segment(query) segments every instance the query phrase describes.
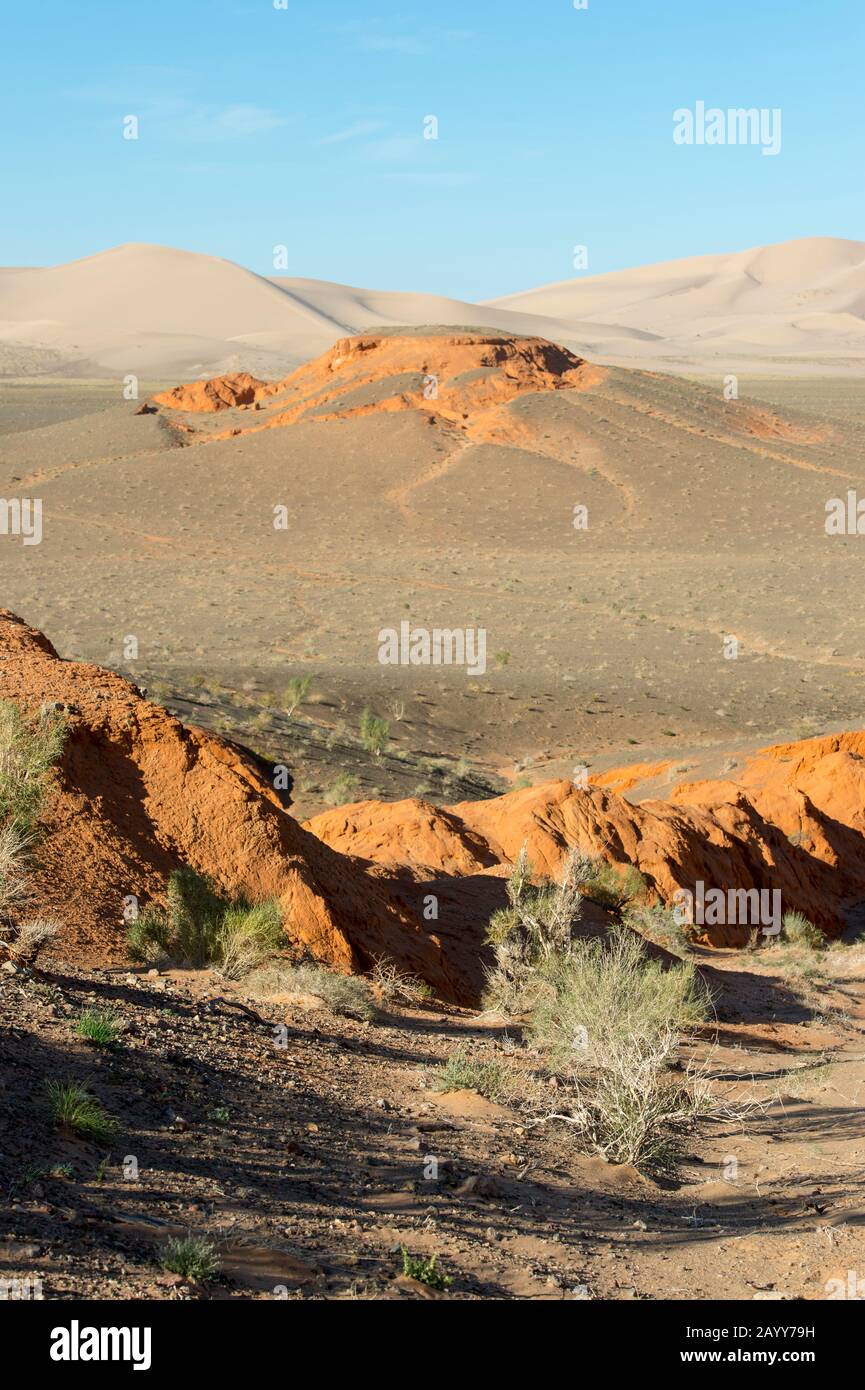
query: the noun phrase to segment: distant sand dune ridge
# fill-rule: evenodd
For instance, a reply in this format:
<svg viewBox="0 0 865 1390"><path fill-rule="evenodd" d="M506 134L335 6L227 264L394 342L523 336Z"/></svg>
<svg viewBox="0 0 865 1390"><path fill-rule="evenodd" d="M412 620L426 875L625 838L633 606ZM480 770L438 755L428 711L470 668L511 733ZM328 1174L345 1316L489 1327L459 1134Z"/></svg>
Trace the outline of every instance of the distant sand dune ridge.
<svg viewBox="0 0 865 1390"><path fill-rule="evenodd" d="M479 304L429 294L380 291L303 278L263 277L226 260L156 245L129 244L55 267L0 269L0 375L38 374L101 375L144 374L152 378L206 377L243 371L273 379L327 350L340 338L375 328L438 325L494 329L517 336L544 337L596 362L681 372L749 370L774 374L865 375L865 243L829 237L814 237L728 254L703 256L561 282Z"/></svg>

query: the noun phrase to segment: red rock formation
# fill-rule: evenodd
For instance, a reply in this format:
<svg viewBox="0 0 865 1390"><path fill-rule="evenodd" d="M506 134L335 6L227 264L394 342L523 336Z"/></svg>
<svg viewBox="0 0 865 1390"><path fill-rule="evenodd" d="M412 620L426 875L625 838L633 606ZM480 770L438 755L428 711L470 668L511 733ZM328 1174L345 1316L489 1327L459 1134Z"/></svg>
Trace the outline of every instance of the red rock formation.
<svg viewBox="0 0 865 1390"><path fill-rule="evenodd" d="M153 401L168 408L193 413L213 413L254 403L262 391L266 389L266 384L246 372L242 372L179 386L154 395Z"/></svg>
<svg viewBox="0 0 865 1390"><path fill-rule="evenodd" d="M145 698L125 679L98 666L61 661L46 638L0 609L0 696L34 712L47 702L63 705L70 732L58 772L58 788L45 813L45 837L39 846L33 912L55 915L63 926L58 949L68 958L95 964L125 959L123 916L124 898L132 893L143 903L162 895L170 871L184 863L209 876L228 891L281 898L290 943L322 961L346 970L368 964L375 954L395 954L404 965L452 997L461 988L435 937L392 898L385 886L301 828L281 806L276 795L245 751L219 738L185 726Z"/></svg>
<svg viewBox="0 0 865 1390"><path fill-rule="evenodd" d="M577 846L616 865L636 864L660 899L671 903L681 888L694 892L699 881L708 889L780 889L783 911L800 910L832 936L847 926L845 911L865 901L865 734L855 732L765 750L749 762L738 780L678 787L668 802L644 801L638 807L597 786L578 789L568 782L552 782L481 802L463 803L441 811L412 800L389 806L372 801L316 816L307 827L339 852L358 855L390 872L398 865L417 877L501 874L525 844L536 872L555 876L570 846ZM731 926L708 929L706 940L713 944L740 944L747 936L747 928Z"/></svg>
<svg viewBox="0 0 865 1390"><path fill-rule="evenodd" d="M494 333L458 332L451 333L366 335L340 340L334 347L281 381L265 385L248 376L224 377L174 388L152 398L180 415L210 413L253 402L260 413L254 424L239 424L229 431L214 432L205 422L178 421L178 427L202 441L288 426L303 420L320 421L417 409L432 419L466 429L473 437L484 438L502 406L526 392L586 389L603 376L603 370L591 366L563 348L538 338L513 338ZM245 381L245 389L240 393L237 383Z"/></svg>
<svg viewBox="0 0 865 1390"><path fill-rule="evenodd" d="M415 799L393 804L367 802L330 811L301 826L286 812L251 756L227 741L181 724L120 676L92 665L61 661L46 638L0 609L0 696L33 711L50 702L64 706L70 733L58 770L56 794L46 811L32 911L56 915L62 925L59 953L88 964L124 959L123 902L132 893L143 903L162 895L170 871L183 863L214 878L225 890L281 899L290 943L339 969L362 968L380 953L431 983L444 998L476 1003L483 985L482 948L485 923L504 899L504 877L524 843L537 872L555 876L569 847L576 845L617 865L635 864L665 902L681 888L780 888L783 910L800 910L832 935L844 929L846 909L865 902L865 733L841 734L763 750L748 762L735 780L681 785L667 802L647 801L636 807L605 788L555 782L441 810ZM741 943L748 930L732 926L711 931L715 944Z"/></svg>

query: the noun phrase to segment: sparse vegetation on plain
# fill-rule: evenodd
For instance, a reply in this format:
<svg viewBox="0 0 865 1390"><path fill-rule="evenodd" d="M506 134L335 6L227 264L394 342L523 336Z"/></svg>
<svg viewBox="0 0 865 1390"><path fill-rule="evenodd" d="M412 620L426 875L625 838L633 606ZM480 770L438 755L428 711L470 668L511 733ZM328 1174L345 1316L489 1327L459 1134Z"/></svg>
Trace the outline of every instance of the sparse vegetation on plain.
<svg viewBox="0 0 865 1390"><path fill-rule="evenodd" d="M325 798L328 804L332 806L340 806L350 802L360 786L359 780L355 775L347 773L340 773L330 785Z"/></svg>
<svg viewBox="0 0 865 1390"><path fill-rule="evenodd" d="M219 1260L216 1247L203 1237L189 1235L168 1240L162 1252L160 1262L163 1269L196 1283L203 1283L213 1278L219 1272Z"/></svg>
<svg viewBox="0 0 865 1390"><path fill-rule="evenodd" d="M102 1144L112 1141L119 1128L118 1122L84 1086L70 1081L65 1082L50 1080L46 1087L49 1109L53 1122L60 1129L87 1141Z"/></svg>
<svg viewBox="0 0 865 1390"><path fill-rule="evenodd" d="M75 1025L75 1031L80 1038L99 1048L110 1048L117 1042L122 1030L122 1024L119 1016L108 1010L88 1009L81 1014Z"/></svg>
<svg viewBox="0 0 865 1390"><path fill-rule="evenodd" d="M453 1279L440 1272L437 1267L437 1256L427 1257L418 1257L410 1255L404 1245L401 1249L403 1260L403 1276L417 1281L439 1291L446 1291L453 1283Z"/></svg>
<svg viewBox="0 0 865 1390"><path fill-rule="evenodd" d="M386 751L390 734L390 722L374 715L370 709L366 707L362 714L360 724L360 737L362 745L366 751L372 753L375 757L379 757Z"/></svg>
<svg viewBox="0 0 865 1390"><path fill-rule="evenodd" d="M255 971L245 981L246 988L253 997L265 998L283 994L312 995L322 1000L334 1013L368 1022L376 1016L369 983L362 977L342 974L309 964L292 965L279 961Z"/></svg>
<svg viewBox="0 0 865 1390"><path fill-rule="evenodd" d="M313 676L299 676L293 678L289 681L283 696L283 701L285 712L290 719L297 709L307 700L312 684Z"/></svg>
<svg viewBox="0 0 865 1390"><path fill-rule="evenodd" d="M503 1101L513 1093L514 1079L506 1065L497 1061L484 1060L473 1055L467 1047L461 1046L454 1051L435 1075L433 1084L435 1090L446 1093L461 1090L472 1090L492 1101Z"/></svg>

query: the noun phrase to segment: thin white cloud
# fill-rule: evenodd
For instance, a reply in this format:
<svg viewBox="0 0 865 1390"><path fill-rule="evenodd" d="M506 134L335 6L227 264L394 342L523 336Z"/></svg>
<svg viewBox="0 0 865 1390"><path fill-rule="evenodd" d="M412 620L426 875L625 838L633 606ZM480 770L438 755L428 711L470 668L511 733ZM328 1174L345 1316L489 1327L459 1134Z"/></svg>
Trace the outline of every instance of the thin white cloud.
<svg viewBox="0 0 865 1390"><path fill-rule="evenodd" d="M414 136L396 135L373 141L364 147L367 155L372 159L383 162L404 162L417 157L424 142L420 134Z"/></svg>
<svg viewBox="0 0 865 1390"><path fill-rule="evenodd" d="M286 117L275 111L253 103L238 102L223 106L194 101L174 93L175 86L189 87L190 80L181 81L181 70L143 68L117 72L104 82L78 88L70 96L103 108L110 117L119 120L128 115L136 115L140 121L143 139L149 130L164 138L200 143L263 135L286 124Z"/></svg>
<svg viewBox="0 0 865 1390"><path fill-rule="evenodd" d="M252 105L237 104L226 108L217 114L215 120L216 128L230 135L246 135L257 134L272 130L285 124L285 118L270 110Z"/></svg>
<svg viewBox="0 0 865 1390"><path fill-rule="evenodd" d="M478 181L478 176L472 173L439 171L393 171L379 175L384 180L417 186L443 187L463 187Z"/></svg>
<svg viewBox="0 0 865 1390"><path fill-rule="evenodd" d="M385 128L385 122L376 120L362 120L351 126L323 137L316 143L323 145L342 143L377 133Z"/></svg>
<svg viewBox="0 0 865 1390"><path fill-rule="evenodd" d="M358 40L358 46L362 51L371 52L389 52L414 56L423 54L428 51L427 45L420 39L414 36L382 35L362 35Z"/></svg>

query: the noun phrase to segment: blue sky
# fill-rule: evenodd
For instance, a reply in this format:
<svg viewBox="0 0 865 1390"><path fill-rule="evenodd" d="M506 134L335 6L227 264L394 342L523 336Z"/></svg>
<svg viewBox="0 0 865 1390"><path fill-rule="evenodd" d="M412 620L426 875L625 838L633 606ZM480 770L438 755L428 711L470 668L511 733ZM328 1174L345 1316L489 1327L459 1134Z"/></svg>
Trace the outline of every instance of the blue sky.
<svg viewBox="0 0 865 1390"><path fill-rule="evenodd" d="M589 0L589 10L575 11L572 0L369 0L288 0L284 10L265 0L148 0L145 5L51 1L5 9L0 79L4 140L4 208L0 223L0 264L52 264L124 242L146 240L224 256L271 275L274 245L288 247L287 273L380 288L419 290L479 300L574 276L573 247L588 247L588 273L817 234L865 238L862 103L865 9L860 0L665 0ZM708 105L781 108L783 141L778 157L764 157L758 147L675 146L672 112L702 100ZM139 140L122 139L123 116L139 117ZM427 115L438 117L439 139L422 139Z"/></svg>

